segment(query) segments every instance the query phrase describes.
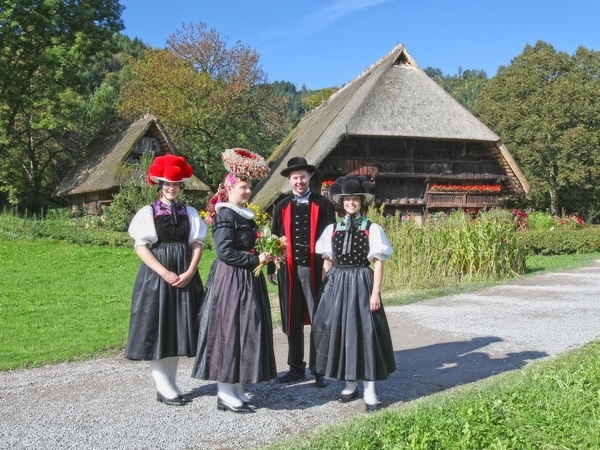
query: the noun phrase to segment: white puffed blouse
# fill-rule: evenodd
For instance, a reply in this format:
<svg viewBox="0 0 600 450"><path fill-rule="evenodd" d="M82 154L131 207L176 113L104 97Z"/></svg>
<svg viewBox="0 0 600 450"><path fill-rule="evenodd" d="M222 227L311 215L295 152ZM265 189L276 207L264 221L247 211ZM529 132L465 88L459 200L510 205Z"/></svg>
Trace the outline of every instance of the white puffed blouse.
<svg viewBox="0 0 600 450"><path fill-rule="evenodd" d="M372 264L374 257L382 261L389 259L393 252L393 249L383 229L377 223L372 223L369 229L369 251L367 258ZM332 237L336 224L330 224L323 232L316 243L315 252L322 255L324 258L333 259Z"/></svg>
<svg viewBox="0 0 600 450"><path fill-rule="evenodd" d="M134 240L135 247L146 245L150 247L158 241L153 215L153 209L151 205L147 205L140 209L133 218L128 229L129 234ZM201 220L196 209L187 205L186 208L190 223L190 231L188 243L191 245L194 241L202 245L207 232L207 228L203 220Z"/></svg>

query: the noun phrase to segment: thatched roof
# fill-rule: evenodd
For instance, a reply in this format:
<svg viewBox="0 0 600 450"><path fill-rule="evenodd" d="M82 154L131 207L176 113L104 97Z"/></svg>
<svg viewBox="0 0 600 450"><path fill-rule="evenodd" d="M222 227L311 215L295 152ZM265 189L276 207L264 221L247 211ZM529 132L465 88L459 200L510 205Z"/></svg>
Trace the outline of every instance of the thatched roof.
<svg viewBox="0 0 600 450"><path fill-rule="evenodd" d="M529 184L500 138L433 81L416 63L402 45L397 45L392 51L334 94L325 102L306 116L278 147L269 160L272 171L270 177L257 186L252 202L266 208L288 189L287 180L279 174L290 157L302 156L311 164L318 166L344 137L355 135L366 136L435 139L481 142L488 147L510 179L513 192L521 194L529 191Z"/></svg>
<svg viewBox="0 0 600 450"><path fill-rule="evenodd" d="M104 129L91 141L86 150L84 159L61 183L53 195L63 197L92 192L109 191L125 184L131 179L132 172L138 169L136 165L125 163L137 141L147 134L157 139L164 153L179 154L163 127L155 116L148 115L134 122L122 122L110 125ZM211 189L197 178L194 177L186 182L186 190L204 191L208 192Z"/></svg>

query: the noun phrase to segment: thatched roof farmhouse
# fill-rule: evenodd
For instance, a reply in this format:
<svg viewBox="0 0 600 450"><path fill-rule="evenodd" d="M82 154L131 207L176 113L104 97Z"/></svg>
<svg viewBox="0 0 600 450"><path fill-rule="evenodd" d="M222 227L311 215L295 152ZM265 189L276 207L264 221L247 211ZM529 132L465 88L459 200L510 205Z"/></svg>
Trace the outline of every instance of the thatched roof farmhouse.
<svg viewBox="0 0 600 450"><path fill-rule="evenodd" d="M311 189L319 191L322 181L330 181L349 173L366 174L376 183L376 202L411 213L417 213L435 209L497 206L499 196L521 196L530 190L529 184L501 139L433 81L416 63L402 45L398 46L306 116L278 147L269 159L272 174L256 187L252 202L263 208L269 208L288 188L286 179L279 174L290 157L301 156L318 169L311 181ZM459 186L453 193L451 186Z"/></svg>
<svg viewBox="0 0 600 450"><path fill-rule="evenodd" d="M163 127L155 116L147 115L140 119L132 122L121 122L110 125L101 131L90 143L86 149L84 159L60 184L53 195L67 199L71 205L84 205L87 209L101 211L101 204L109 204L121 187L134 179L138 183L145 183L145 174L136 173L142 155L149 154L155 155L170 154L179 154ZM197 194L209 192L210 188L194 176L186 182L186 193Z"/></svg>

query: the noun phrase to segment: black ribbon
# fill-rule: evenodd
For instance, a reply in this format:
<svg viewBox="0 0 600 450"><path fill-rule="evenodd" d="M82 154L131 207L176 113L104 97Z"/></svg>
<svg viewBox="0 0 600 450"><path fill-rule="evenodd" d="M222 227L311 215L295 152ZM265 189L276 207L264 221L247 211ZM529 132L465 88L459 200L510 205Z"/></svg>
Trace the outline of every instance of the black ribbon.
<svg viewBox="0 0 600 450"><path fill-rule="evenodd" d="M170 225L177 225L178 221L178 214L177 214L179 206L179 202L177 200L173 200L171 204L171 210L170 219L169 221Z"/></svg>
<svg viewBox="0 0 600 450"><path fill-rule="evenodd" d="M352 251L352 245L354 233L357 229L356 223L355 222L357 217L359 217L357 213L355 215L347 217L347 224L344 237L342 249L342 255L350 255Z"/></svg>

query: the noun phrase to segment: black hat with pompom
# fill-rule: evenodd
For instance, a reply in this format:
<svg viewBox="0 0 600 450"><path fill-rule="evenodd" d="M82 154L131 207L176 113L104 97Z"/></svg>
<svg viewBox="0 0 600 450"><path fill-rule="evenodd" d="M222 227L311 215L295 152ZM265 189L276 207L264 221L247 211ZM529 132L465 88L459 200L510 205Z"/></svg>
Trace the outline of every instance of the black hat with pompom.
<svg viewBox="0 0 600 450"><path fill-rule="evenodd" d="M363 197L364 203L368 203L373 199L375 192L375 187L374 183L370 181L368 177L364 175L357 175L351 174L339 178L329 187L329 194L334 202L338 203L345 197L352 196Z"/></svg>

